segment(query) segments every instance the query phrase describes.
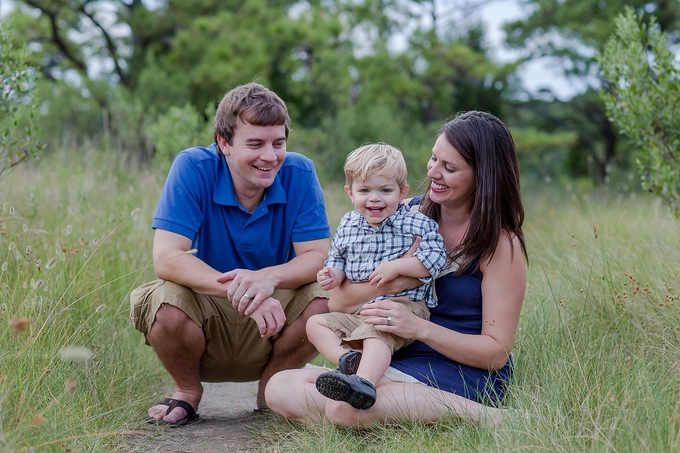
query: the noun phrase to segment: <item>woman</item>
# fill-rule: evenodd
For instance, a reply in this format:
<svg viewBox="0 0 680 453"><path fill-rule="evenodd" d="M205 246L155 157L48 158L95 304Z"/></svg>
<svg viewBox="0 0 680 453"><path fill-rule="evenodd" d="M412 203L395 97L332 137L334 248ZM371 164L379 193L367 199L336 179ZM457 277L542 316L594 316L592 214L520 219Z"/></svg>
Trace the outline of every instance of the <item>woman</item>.
<svg viewBox="0 0 680 453"><path fill-rule="evenodd" d="M357 410L344 402L325 399L315 388L315 378L326 370L322 368L281 371L270 380L265 394L268 405L277 414L300 421L311 421L325 418L341 426L360 428L373 425L407 420L433 422L449 414L480 420L497 421L505 412L495 407L504 397L512 366L510 356L519 320L526 284L526 251L522 229L524 214L520 195L518 162L513 140L506 126L496 117L487 113L472 111L458 116L440 129L428 165L429 186L424 196L411 200L411 204L436 221L446 244L450 265L436 280L434 286L438 307L431 309L430 321L417 318L402 305L388 300L381 300L367 306L362 312L376 329L417 340L394 355L390 369L378 383L376 404L368 410ZM333 298L350 298L369 301L380 294L370 283L347 283L333 291L328 307L333 311ZM418 284L401 277L391 288L381 287L380 292L395 292Z"/></svg>

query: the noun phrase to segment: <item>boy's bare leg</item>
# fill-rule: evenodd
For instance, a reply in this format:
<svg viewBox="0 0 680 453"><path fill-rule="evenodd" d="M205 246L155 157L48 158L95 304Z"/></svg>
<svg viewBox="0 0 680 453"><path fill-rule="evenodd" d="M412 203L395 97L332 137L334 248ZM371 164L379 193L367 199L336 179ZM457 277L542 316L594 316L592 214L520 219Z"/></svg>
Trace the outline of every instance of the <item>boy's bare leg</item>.
<svg viewBox="0 0 680 453"><path fill-rule="evenodd" d="M306 325L307 336L309 340L316 348L320 354L337 365L340 357L344 353L349 351L342 346L340 338L329 327L324 317L320 315L316 315L309 320Z"/></svg>
<svg viewBox="0 0 680 453"><path fill-rule="evenodd" d="M318 354L316 348L308 341L305 328L307 320L314 315L328 312L327 298L317 298L312 300L303 312L291 325L287 327L273 343L272 353L259 381L257 397L257 407L264 410L267 406L264 395L266 385L271 377L279 371L296 368L301 368Z"/></svg>
<svg viewBox="0 0 680 453"><path fill-rule="evenodd" d="M157 312L155 321L148 335L148 340L163 365L174 380L177 387L171 398L186 401L197 411L202 396L203 390L200 378L200 361L205 349L205 339L202 329L191 320L182 310L164 303ZM186 411L180 407L175 408L171 413L166 415L168 405L156 405L148 410L148 414L151 418L158 419L170 423L175 423L187 415Z"/></svg>
<svg viewBox="0 0 680 453"><path fill-rule="evenodd" d="M377 338L368 338L363 340L363 348L361 360L356 374L361 377L368 380L375 385L384 375L391 361L391 354L390 349L385 342Z"/></svg>

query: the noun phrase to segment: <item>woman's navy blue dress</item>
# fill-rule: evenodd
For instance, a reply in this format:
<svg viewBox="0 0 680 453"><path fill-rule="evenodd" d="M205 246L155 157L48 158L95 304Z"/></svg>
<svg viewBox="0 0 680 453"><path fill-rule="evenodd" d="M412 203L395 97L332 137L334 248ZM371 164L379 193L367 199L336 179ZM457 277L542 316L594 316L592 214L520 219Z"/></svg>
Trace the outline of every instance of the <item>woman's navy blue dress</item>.
<svg viewBox="0 0 680 453"><path fill-rule="evenodd" d="M427 385L441 389L487 405L496 405L502 402L509 382L512 366L511 358L501 370L494 372L461 364L444 356L420 341L415 342L395 352L391 363L392 367L414 377ZM453 272L441 276L434 281L439 306L430 309L431 313L430 322L464 334L480 335L482 327L482 297L481 290L482 274L474 265L457 277Z"/></svg>

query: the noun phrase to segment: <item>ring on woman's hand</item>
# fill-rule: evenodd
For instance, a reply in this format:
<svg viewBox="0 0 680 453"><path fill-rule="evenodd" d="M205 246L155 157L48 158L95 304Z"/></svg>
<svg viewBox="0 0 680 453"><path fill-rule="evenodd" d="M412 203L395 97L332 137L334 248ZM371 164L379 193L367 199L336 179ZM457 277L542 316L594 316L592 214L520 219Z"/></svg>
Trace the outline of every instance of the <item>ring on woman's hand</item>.
<svg viewBox="0 0 680 453"><path fill-rule="evenodd" d="M254 298L246 293L244 293L244 297L248 299L251 299Z"/></svg>
<svg viewBox="0 0 680 453"><path fill-rule="evenodd" d="M391 321L392 321L391 317L388 316L387 319L387 325L391 325Z"/></svg>

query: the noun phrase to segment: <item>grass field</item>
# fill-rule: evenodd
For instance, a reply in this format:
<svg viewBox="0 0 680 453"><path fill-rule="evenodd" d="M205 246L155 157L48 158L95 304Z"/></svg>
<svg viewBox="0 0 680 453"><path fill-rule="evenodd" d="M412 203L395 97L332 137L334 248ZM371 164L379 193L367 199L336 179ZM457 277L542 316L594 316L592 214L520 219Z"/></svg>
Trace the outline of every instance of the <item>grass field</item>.
<svg viewBox="0 0 680 453"><path fill-rule="evenodd" d="M680 246L680 226L655 199L644 196L590 193L545 186L524 193L527 216L525 231L530 254L529 283L514 355L517 367L508 405L530 414L530 418L511 417L506 424L492 429L452 419L433 427L411 424L358 433L325 425L306 430L280 421L267 436L277 452L348 452L609 451L613 452L680 451ZM0 452L47 451L114 451L123 447L128 432L145 429L143 418L146 408L168 389L169 379L128 319L128 291L152 277L150 225L163 178L144 172L132 171L119 155L92 152L54 155L35 165L19 168L0 182ZM327 201L333 227L349 205L340 186L328 188Z"/></svg>

